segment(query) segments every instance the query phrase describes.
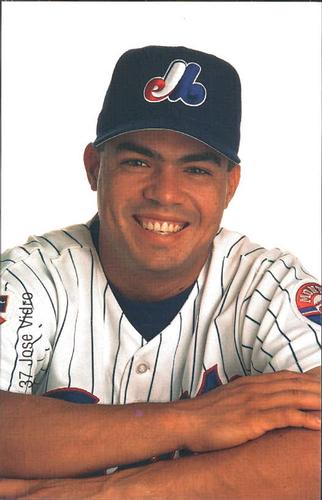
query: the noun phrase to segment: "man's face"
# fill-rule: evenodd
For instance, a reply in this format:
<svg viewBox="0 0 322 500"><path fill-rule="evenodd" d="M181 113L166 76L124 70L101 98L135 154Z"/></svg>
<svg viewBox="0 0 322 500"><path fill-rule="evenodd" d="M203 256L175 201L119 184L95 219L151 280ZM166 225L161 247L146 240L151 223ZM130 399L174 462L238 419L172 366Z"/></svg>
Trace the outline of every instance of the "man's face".
<svg viewBox="0 0 322 500"><path fill-rule="evenodd" d="M159 131L141 131L124 134L107 142L98 160L96 167L87 167L92 188L98 190L98 206L100 221L100 246L109 260L119 263L130 272L155 272L156 276L161 273L188 273L197 275L208 256L214 236L218 230L223 212L233 195L239 181L239 167L235 167L231 172L227 171L227 162L211 148L196 140L177 132Z"/></svg>

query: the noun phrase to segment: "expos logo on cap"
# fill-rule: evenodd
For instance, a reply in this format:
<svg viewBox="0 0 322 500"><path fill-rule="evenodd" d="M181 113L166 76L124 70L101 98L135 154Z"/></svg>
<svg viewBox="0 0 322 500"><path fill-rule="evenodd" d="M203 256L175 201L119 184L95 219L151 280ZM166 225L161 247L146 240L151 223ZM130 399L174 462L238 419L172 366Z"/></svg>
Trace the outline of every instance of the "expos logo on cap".
<svg viewBox="0 0 322 500"><path fill-rule="evenodd" d="M189 106L200 106L206 99L207 93L206 89L202 83L196 81L201 71L200 65L194 62L187 63L183 60L177 59L172 61L163 77L154 77L147 82L144 89L144 97L146 101L154 103L166 100L173 102L181 100L185 104Z"/></svg>

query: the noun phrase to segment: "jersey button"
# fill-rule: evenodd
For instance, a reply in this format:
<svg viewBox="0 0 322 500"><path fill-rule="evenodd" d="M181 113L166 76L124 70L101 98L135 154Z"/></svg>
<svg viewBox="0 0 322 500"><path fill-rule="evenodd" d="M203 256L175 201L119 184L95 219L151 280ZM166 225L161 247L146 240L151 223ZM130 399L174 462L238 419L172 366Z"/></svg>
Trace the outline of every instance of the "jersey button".
<svg viewBox="0 0 322 500"><path fill-rule="evenodd" d="M138 364L136 368L136 372L139 374L142 374L149 370L149 366L145 363L141 363L139 364Z"/></svg>

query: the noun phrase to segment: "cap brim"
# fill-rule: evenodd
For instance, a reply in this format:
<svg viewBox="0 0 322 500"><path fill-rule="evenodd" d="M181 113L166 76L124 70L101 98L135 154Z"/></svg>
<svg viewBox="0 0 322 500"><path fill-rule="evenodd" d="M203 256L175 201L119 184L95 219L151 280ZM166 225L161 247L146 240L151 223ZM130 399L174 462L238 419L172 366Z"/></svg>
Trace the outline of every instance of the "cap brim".
<svg viewBox="0 0 322 500"><path fill-rule="evenodd" d="M93 143L96 148L111 139L119 136L123 134L137 131L150 130L169 130L183 134L197 140L202 143L214 149L229 160L235 163L240 163L239 157L226 145L212 137L208 134L206 129L204 128L199 136L195 131L197 127L195 123L191 123L187 122L183 124L181 120L180 123L173 121L167 121L167 123L163 123L159 120L150 119L147 127L146 121L140 120L126 124L116 128L110 129L109 132L97 137Z"/></svg>

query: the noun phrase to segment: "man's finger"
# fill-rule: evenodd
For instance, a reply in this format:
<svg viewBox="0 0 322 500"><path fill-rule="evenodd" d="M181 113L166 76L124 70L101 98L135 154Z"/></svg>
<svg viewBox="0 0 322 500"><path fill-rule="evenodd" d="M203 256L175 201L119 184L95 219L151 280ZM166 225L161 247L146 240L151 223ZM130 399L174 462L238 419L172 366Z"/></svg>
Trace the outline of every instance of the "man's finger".
<svg viewBox="0 0 322 500"><path fill-rule="evenodd" d="M264 432L271 430L279 428L291 427L295 427L304 428L312 430L319 430L321 427L321 418L320 414L315 413L311 412L300 411L295 409L289 408L276 408L268 410L263 410L266 416L265 420L267 423L267 427Z"/></svg>
<svg viewBox="0 0 322 500"><path fill-rule="evenodd" d="M265 397L253 399L248 405L256 409L282 408L286 407L302 410L319 410L321 407L321 399L319 393L291 389L286 391L271 393L273 394L265 394Z"/></svg>

